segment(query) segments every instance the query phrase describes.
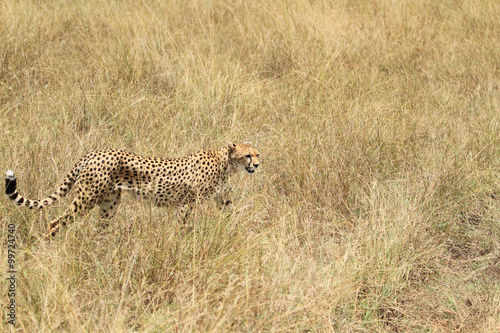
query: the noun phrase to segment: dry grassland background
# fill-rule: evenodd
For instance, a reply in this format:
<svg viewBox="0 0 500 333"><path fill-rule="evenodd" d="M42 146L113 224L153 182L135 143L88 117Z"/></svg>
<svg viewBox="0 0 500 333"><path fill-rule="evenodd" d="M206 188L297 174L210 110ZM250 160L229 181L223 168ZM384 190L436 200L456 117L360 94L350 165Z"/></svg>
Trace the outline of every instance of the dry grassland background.
<svg viewBox="0 0 500 333"><path fill-rule="evenodd" d="M49 244L41 241L48 222L67 208L68 198L41 213L15 207L4 194L0 200L0 276L7 276L7 224L17 226L17 326L6 324L7 282L2 282L0 331L43 332L285 331L337 331L492 332L500 329L500 2L496 0L368 0L128 1L21 1L5 0L0 5L0 170L14 169L19 181L19 191L27 197L39 198L51 193L78 159L90 150L111 147L151 156L177 157L203 149L216 149L230 142L251 142L261 150L262 167L254 176L238 175L231 180L235 198L235 212L225 216L210 202L196 208L192 215L193 231L185 231L176 223L173 211L126 198L105 234L98 234L97 212L79 218Z"/></svg>

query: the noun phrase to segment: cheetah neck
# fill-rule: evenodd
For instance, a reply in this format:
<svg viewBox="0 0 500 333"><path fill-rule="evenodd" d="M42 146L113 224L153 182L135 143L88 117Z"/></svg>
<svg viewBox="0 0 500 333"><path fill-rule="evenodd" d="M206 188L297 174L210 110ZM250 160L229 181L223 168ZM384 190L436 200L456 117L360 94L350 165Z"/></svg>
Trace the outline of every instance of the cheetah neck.
<svg viewBox="0 0 500 333"><path fill-rule="evenodd" d="M224 147L219 150L219 154L221 159L221 170L227 170L227 174L232 174L236 172L236 169L232 162L231 164L229 153L229 149L228 147Z"/></svg>

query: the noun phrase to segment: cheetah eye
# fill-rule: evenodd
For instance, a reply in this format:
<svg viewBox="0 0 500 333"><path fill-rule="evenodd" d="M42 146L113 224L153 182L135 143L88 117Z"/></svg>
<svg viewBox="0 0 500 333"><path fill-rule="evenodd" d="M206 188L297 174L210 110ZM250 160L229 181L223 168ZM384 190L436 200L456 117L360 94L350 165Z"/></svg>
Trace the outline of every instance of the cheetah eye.
<svg viewBox="0 0 500 333"><path fill-rule="evenodd" d="M251 159L251 155L246 155L247 158Z"/></svg>

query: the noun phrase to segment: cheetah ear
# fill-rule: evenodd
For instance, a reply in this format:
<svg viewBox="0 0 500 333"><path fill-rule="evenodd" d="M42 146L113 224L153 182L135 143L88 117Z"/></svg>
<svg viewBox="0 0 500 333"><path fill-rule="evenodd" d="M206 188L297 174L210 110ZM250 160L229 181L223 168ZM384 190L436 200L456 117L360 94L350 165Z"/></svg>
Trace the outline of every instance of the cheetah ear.
<svg viewBox="0 0 500 333"><path fill-rule="evenodd" d="M232 159L232 156L235 150L236 146L236 144L231 143L230 142L227 146L229 150L229 155Z"/></svg>

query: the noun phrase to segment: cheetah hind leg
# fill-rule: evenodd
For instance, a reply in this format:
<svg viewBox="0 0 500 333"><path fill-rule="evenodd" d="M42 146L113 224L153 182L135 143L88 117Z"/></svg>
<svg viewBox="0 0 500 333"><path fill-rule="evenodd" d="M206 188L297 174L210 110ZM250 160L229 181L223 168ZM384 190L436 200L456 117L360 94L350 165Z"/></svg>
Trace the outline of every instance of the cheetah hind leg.
<svg viewBox="0 0 500 333"><path fill-rule="evenodd" d="M117 189L109 193L109 195L104 198L99 204L100 208L100 213L101 221L99 225L102 231L109 226L109 220L115 215L118 206L121 200L121 189Z"/></svg>
<svg viewBox="0 0 500 333"><path fill-rule="evenodd" d="M61 225L65 226L70 223L73 222L75 215L81 211L84 212L88 211L89 209L88 205L80 197L76 197L73 201L70 206L70 208L65 211L60 217L51 221L48 226L47 232L45 236L45 240L49 240L56 235L59 231Z"/></svg>

